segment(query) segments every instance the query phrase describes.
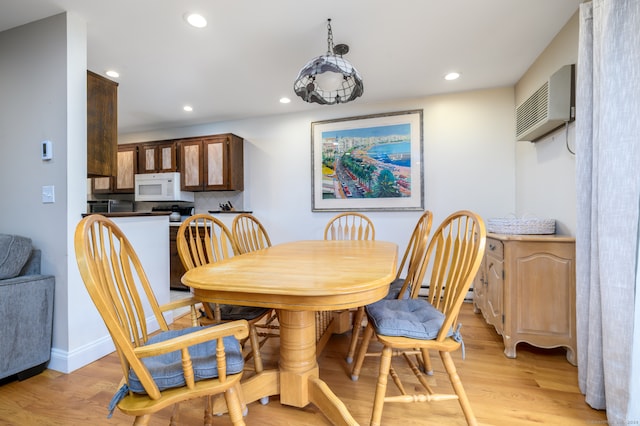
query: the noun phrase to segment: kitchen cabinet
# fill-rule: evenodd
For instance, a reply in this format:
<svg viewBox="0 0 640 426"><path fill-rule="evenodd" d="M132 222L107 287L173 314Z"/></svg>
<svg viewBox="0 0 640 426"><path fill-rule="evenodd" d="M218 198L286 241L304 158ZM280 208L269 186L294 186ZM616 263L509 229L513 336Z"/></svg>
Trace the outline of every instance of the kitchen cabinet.
<svg viewBox="0 0 640 426"><path fill-rule="evenodd" d="M112 193L112 177L102 177L98 178L92 178L91 182L92 194L107 194Z"/></svg>
<svg viewBox="0 0 640 426"><path fill-rule="evenodd" d="M123 145L119 145L117 155L117 172L114 184L114 192L119 193L134 193L134 179L137 172L137 167L138 163L137 159L138 153L138 147L134 144L127 144Z"/></svg>
<svg viewBox="0 0 640 426"><path fill-rule="evenodd" d="M179 143L180 170L181 176L181 189L185 191L196 191L243 190L243 139L233 134L223 134L196 138L182 139Z"/></svg>
<svg viewBox="0 0 640 426"><path fill-rule="evenodd" d="M139 144L138 167L139 173L151 173L174 172L178 170L177 155L177 143L174 141L161 141L159 142L152 142Z"/></svg>
<svg viewBox="0 0 640 426"><path fill-rule="evenodd" d="M97 194L126 193L134 194L134 177L137 172L137 144L125 144L118 146L117 157L117 168L115 177L101 177L92 179L92 193Z"/></svg>
<svg viewBox="0 0 640 426"><path fill-rule="evenodd" d="M112 81L90 71L87 72L87 177L108 177L116 175L117 159L117 91L118 83Z"/></svg>
<svg viewBox="0 0 640 426"><path fill-rule="evenodd" d="M488 233L485 252L481 267L474 281L474 311L482 314L487 323L492 325L503 338L505 355L510 358L516 358L516 345L522 341L540 348L564 347L567 351L567 361L576 366L575 279L575 238L552 235L505 235Z"/></svg>

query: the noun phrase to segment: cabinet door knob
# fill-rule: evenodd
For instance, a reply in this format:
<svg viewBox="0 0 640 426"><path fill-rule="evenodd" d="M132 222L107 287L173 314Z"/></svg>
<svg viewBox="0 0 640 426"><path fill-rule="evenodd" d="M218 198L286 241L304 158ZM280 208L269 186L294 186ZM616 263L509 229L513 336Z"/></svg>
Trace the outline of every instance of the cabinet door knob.
<svg viewBox="0 0 640 426"><path fill-rule="evenodd" d="M489 248L492 252L493 251L496 249L496 246L493 244L489 244Z"/></svg>

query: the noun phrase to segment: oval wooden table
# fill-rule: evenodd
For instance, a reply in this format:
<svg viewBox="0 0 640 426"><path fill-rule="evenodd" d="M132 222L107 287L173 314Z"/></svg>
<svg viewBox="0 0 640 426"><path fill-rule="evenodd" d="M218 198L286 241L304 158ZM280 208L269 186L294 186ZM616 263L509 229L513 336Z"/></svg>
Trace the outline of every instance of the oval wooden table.
<svg viewBox="0 0 640 426"><path fill-rule="evenodd" d="M316 355L315 311L341 310L365 305L381 299L387 294L389 284L396 276L397 244L381 241L334 241L316 240L284 243L188 271L182 278L182 282L193 289L194 295L202 301L277 308L280 326L280 357L278 370L265 370L243 382L242 387L245 402L249 403L267 396L280 394L280 403L302 408L310 403L314 403L329 420L338 425L357 425L345 406L319 377ZM224 407L213 407L216 412Z"/></svg>

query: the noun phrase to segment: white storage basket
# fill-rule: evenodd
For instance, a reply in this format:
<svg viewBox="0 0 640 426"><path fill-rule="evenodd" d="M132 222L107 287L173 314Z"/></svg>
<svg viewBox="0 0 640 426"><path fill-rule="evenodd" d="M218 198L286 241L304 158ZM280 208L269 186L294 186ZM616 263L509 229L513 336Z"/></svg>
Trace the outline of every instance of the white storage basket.
<svg viewBox="0 0 640 426"><path fill-rule="evenodd" d="M492 218L487 220L487 231L492 233L505 234L555 234L555 219L523 218L508 218Z"/></svg>

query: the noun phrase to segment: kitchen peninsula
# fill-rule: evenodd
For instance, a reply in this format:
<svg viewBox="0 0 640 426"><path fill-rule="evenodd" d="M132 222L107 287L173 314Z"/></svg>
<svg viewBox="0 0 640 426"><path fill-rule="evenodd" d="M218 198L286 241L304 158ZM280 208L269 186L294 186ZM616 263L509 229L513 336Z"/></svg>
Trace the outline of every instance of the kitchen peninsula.
<svg viewBox="0 0 640 426"><path fill-rule="evenodd" d="M123 232L134 248L147 275L159 304L164 304L170 302L169 275L169 247L167 243L167 236L169 225L169 212L121 212L117 213L103 213L102 215L111 219ZM88 364L115 350L110 336L104 326L86 328L87 337L90 342L77 350L74 355L81 359L80 365ZM86 310L86 324L103 324L102 320L97 311L93 308ZM159 328L152 315L147 301L145 297L143 303L145 311L149 312L147 326L151 332ZM169 324L173 323L173 311L165 312L165 318ZM93 306L90 301L87 293L87 306Z"/></svg>

